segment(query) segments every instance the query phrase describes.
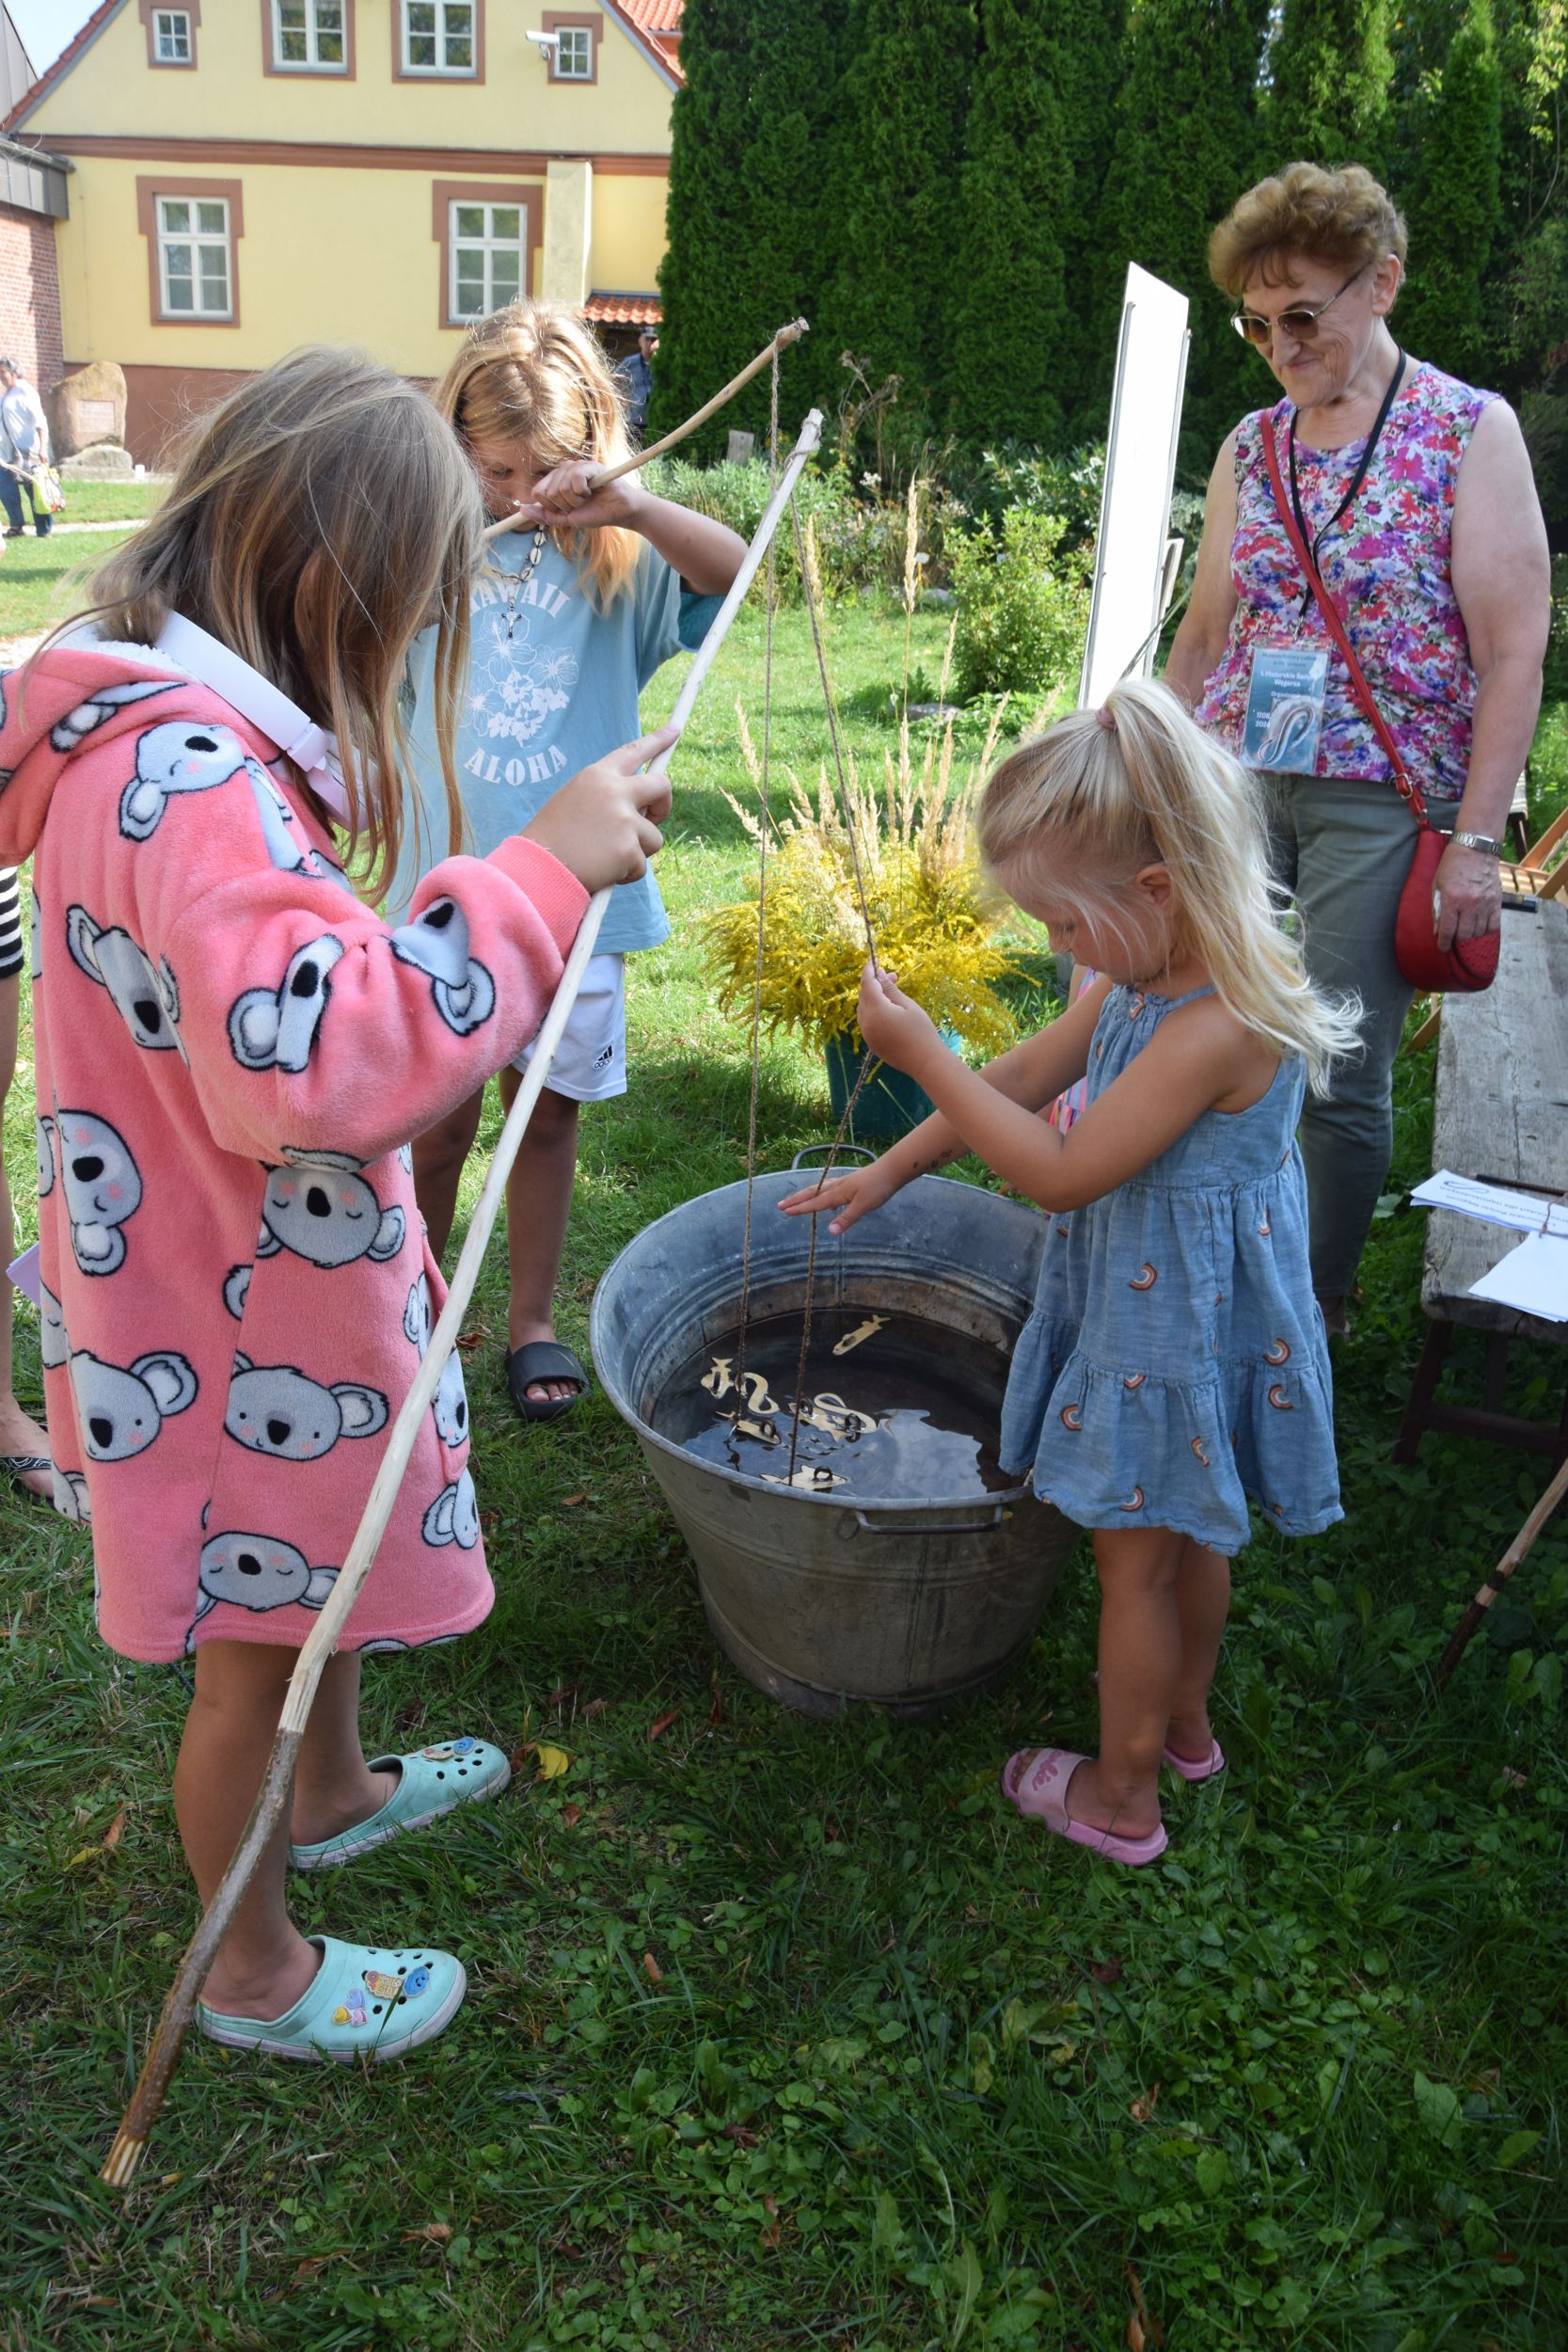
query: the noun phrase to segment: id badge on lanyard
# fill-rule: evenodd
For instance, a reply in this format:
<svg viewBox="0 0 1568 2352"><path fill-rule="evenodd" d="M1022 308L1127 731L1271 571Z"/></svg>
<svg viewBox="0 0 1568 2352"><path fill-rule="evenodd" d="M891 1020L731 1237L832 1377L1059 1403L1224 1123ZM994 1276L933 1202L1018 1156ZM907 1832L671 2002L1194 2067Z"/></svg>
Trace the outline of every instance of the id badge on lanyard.
<svg viewBox="0 0 1568 2352"><path fill-rule="evenodd" d="M1259 645L1252 655L1241 755L1244 766L1259 770L1307 774L1314 773L1323 718L1327 678L1327 650L1278 645Z"/></svg>
<svg viewBox="0 0 1568 2352"><path fill-rule="evenodd" d="M1241 756L1247 767L1277 772L1315 773L1326 696L1328 649L1296 644L1258 645L1252 654ZM1396 365L1383 396L1377 416L1349 485L1332 516L1312 539L1307 529L1297 483L1295 421L1292 413L1290 439L1291 494L1303 544L1310 540L1313 564L1323 540L1342 521L1361 488L1381 438L1403 374L1404 354L1396 347ZM1309 584L1302 607L1304 615L1313 597Z"/></svg>

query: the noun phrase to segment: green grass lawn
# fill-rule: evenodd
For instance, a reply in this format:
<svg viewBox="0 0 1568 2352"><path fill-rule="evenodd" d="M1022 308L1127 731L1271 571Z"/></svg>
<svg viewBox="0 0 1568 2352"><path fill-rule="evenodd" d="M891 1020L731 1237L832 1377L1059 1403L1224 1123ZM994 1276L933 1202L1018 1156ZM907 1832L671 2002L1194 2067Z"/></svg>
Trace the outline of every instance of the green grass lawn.
<svg viewBox="0 0 1568 2352"><path fill-rule="evenodd" d="M468 1378L498 1609L465 1643L368 1671L367 1738L400 1747L461 1728L567 1751L564 1777L517 1780L501 1801L297 1889L302 1920L357 1936L449 1939L470 1967L471 1999L448 2035L407 2063L365 2074L265 2066L191 2044L136 2187L122 2202L94 2178L193 1915L168 1792L186 1696L175 1673L118 1661L91 1631L88 1549L80 1532L0 1497L5 1954L6 2349L162 2346L882 2352L1114 2352L1132 2342L1188 2352L1560 2352L1568 2338L1562 1663L1568 1645L1568 1518L1547 1534L1444 1695L1430 1677L1452 1620L1544 1482L1539 1460L1430 1438L1411 1470L1387 1457L1419 1342L1420 1220L1400 1200L1429 1168L1431 1057L1401 1065L1396 1169L1365 1267L1367 1305L1338 1377L1346 1521L1313 1542L1259 1534L1243 1560L1216 1700L1228 1775L1169 1799L1170 1854L1148 1872L1120 1872L1031 1829L997 1800L997 1764L1027 1739L1093 1745L1095 1590L1083 1559L1006 1690L924 1728L861 1712L829 1727L781 1712L727 1666L705 1626L689 1561L628 1434L600 1396L559 1429L522 1434L499 1390L504 1297L498 1252L472 1311ZM691 942L692 916L737 888L748 856L720 787L737 783L733 699L760 723L762 622L745 614L676 759L677 802L660 870L675 936L633 966L631 1093L587 1115L562 1332L581 1348L594 1283L614 1251L655 1215L743 1170L747 1040L712 1009ZM770 1168L829 1133L821 1071L782 1043L763 1052L760 1161ZM774 708L782 755L812 773L824 745L804 623L781 620ZM902 626L858 605L832 619L839 684L849 698L898 674ZM1556 1408L1565 1359L1543 1349L1517 1370L1538 1414ZM8 1118L7 1165L32 1166L26 1066ZM36 1327L19 1329L21 1387L37 1400ZM936 674L940 628L921 618L915 654ZM850 723L863 756L891 739L867 718Z"/></svg>

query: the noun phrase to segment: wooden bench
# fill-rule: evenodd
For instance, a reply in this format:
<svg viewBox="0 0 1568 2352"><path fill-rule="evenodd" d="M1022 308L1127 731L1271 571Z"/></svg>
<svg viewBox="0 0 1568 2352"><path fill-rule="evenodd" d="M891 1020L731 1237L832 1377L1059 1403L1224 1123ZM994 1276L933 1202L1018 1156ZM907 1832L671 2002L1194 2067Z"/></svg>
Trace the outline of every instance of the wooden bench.
<svg viewBox="0 0 1568 2352"><path fill-rule="evenodd" d="M1568 902L1557 895L1530 908L1504 904L1498 975L1490 990L1473 995L1452 994L1444 998L1436 1073L1433 1167L1560 1200L1568 1195ZM1568 1328L1468 1295L1470 1285L1519 1243L1520 1233L1439 1210L1429 1211L1420 1303L1431 1323L1394 1451L1395 1460L1413 1461L1425 1429L1445 1429L1544 1454L1557 1462L1568 1456L1568 1391L1557 1422L1521 1418L1504 1409L1510 1341L1520 1335L1568 1345ZM1488 1334L1481 1405L1444 1402L1435 1392L1456 1327Z"/></svg>

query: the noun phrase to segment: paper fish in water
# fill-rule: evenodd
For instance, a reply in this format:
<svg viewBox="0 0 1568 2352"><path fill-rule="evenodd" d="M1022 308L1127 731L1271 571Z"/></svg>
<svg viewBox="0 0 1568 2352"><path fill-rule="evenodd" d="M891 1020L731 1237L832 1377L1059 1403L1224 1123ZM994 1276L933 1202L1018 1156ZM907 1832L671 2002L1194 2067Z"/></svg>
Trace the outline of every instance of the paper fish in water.
<svg viewBox="0 0 1568 2352"><path fill-rule="evenodd" d="M849 1406L836 1392L821 1391L801 1410L799 1417L800 1423L832 1436L851 1438L875 1431L878 1425L876 1419Z"/></svg>
<svg viewBox="0 0 1568 2352"><path fill-rule="evenodd" d="M717 1398L724 1396L734 1385L731 1371L733 1358L716 1358L708 1373L703 1377L699 1385Z"/></svg>
<svg viewBox="0 0 1568 2352"><path fill-rule="evenodd" d="M873 1314L840 1340L833 1347L832 1354L836 1357L846 1356L864 1341L873 1336L883 1327L886 1318L878 1314Z"/></svg>
<svg viewBox="0 0 1568 2352"><path fill-rule="evenodd" d="M792 1475L783 1476L767 1473L762 1474L767 1483L772 1483L813 1491L825 1492L848 1482L835 1474L824 1465L800 1464Z"/></svg>

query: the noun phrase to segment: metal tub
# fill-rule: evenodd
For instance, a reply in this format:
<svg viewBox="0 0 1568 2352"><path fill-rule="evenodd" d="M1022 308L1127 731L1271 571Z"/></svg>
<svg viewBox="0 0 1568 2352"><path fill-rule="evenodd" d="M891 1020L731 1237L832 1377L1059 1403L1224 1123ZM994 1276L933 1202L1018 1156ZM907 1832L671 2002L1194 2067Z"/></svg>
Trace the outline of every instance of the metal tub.
<svg viewBox="0 0 1568 2352"><path fill-rule="evenodd" d="M736 1329L741 1291L746 1188L744 1182L695 1198L644 1229L615 1259L597 1286L591 1315L592 1354L603 1388L634 1433L694 1556L705 1611L717 1640L741 1671L776 1699L812 1715L832 1716L858 1700L918 1717L996 1681L1029 1643L1081 1533L1022 1485L999 1494L856 1499L788 1489L688 1454L652 1427L652 1414L671 1375L692 1353ZM1008 1354L1033 1301L1043 1228L1035 1211L971 1186L927 1175L836 1241L819 1229L814 1291L816 1307L907 1313ZM757 1177L753 1186L751 1304L752 1317L800 1311L805 1298L808 1221L779 1216L775 1202L803 1181L799 1172Z"/></svg>

